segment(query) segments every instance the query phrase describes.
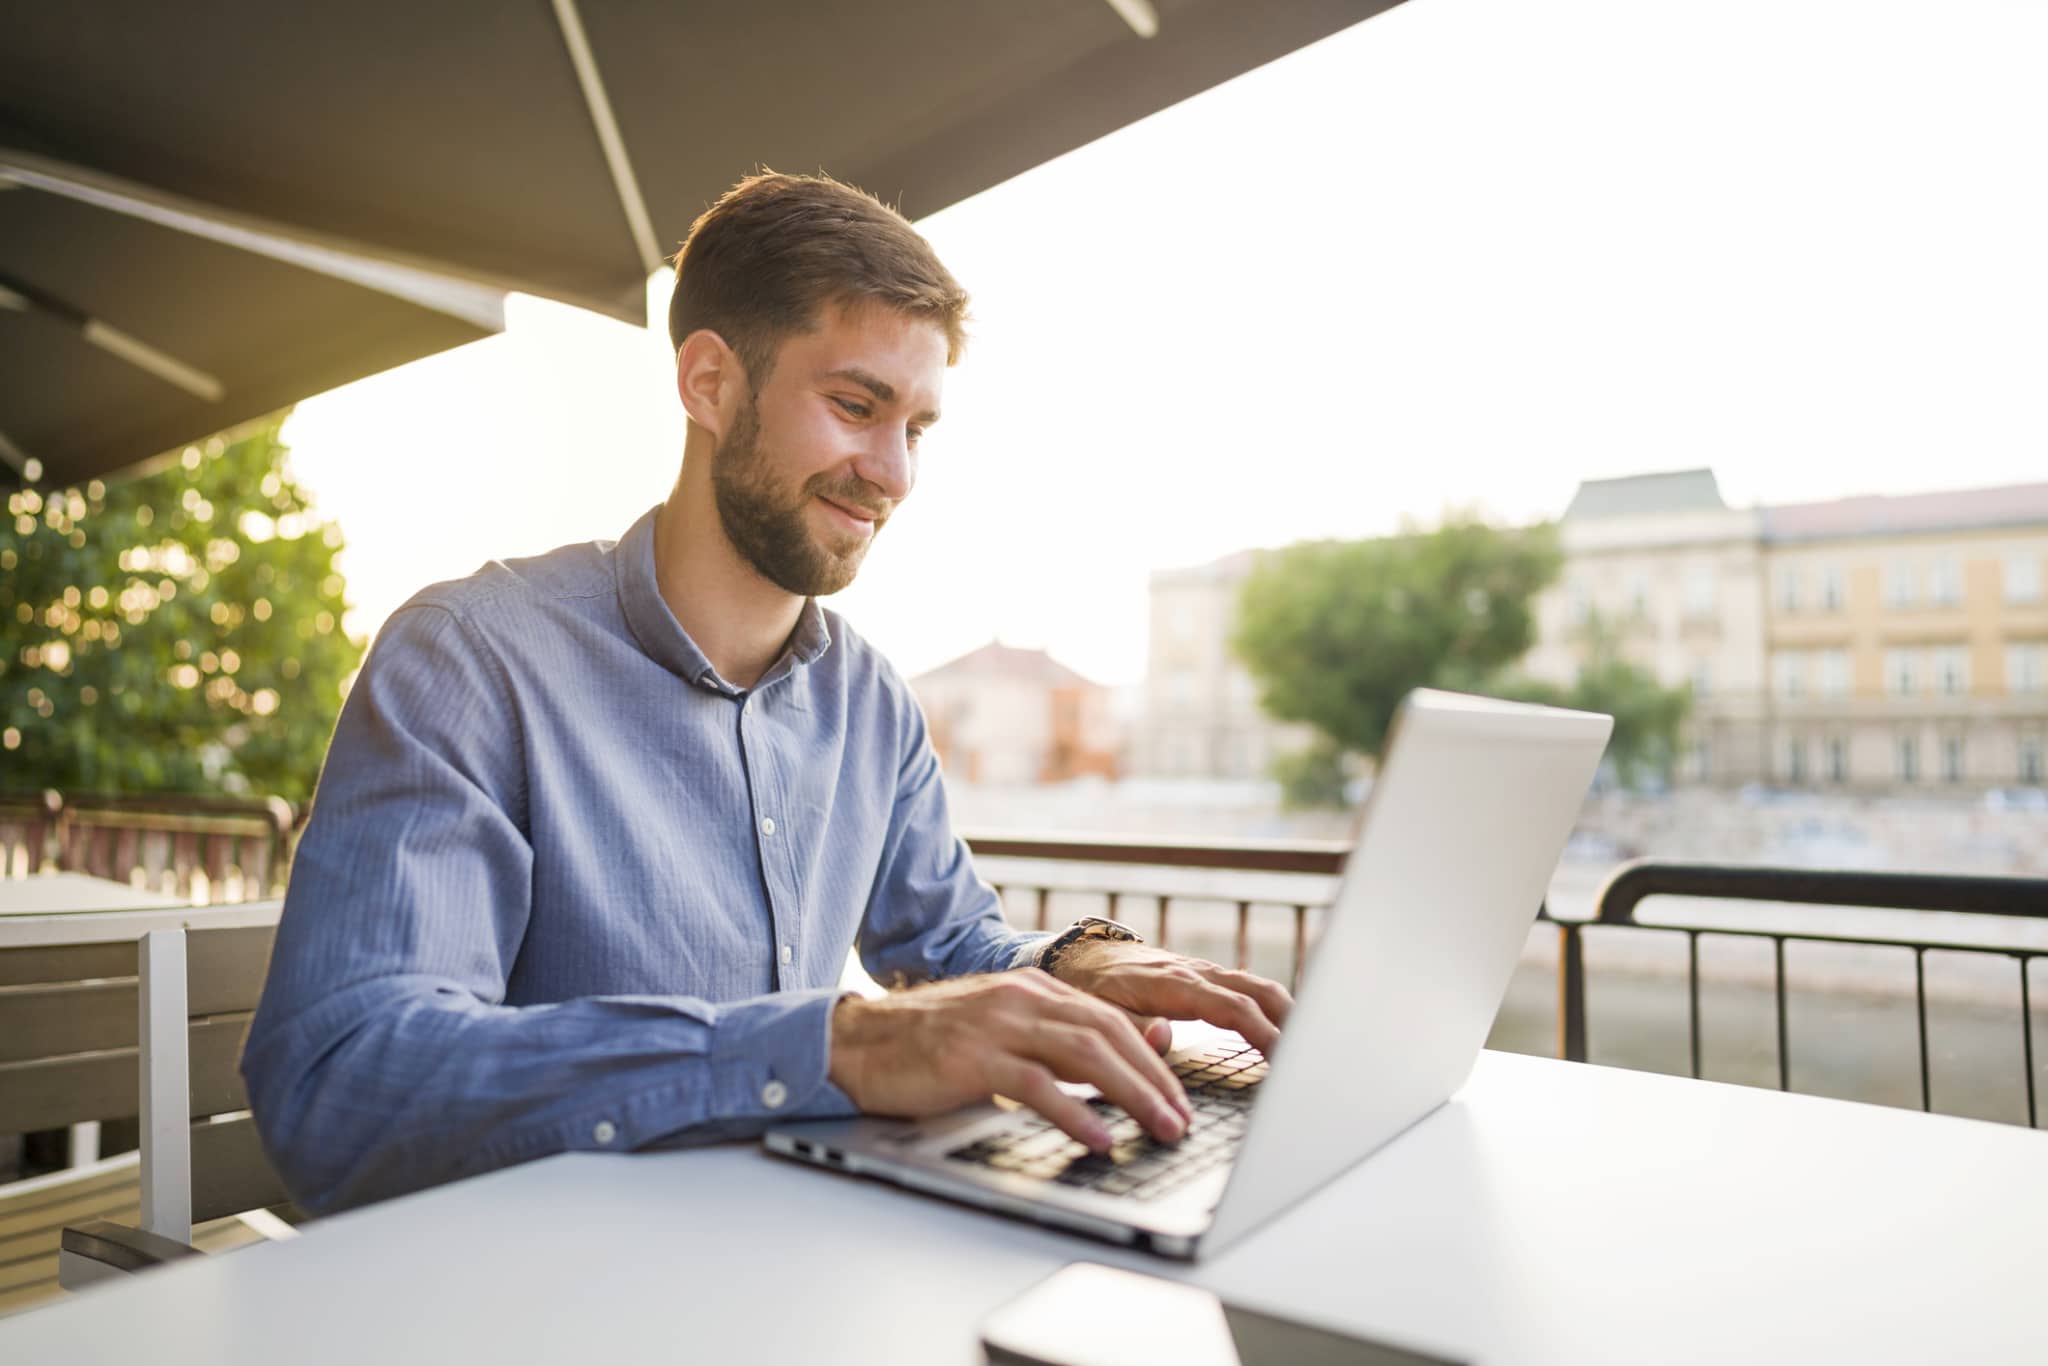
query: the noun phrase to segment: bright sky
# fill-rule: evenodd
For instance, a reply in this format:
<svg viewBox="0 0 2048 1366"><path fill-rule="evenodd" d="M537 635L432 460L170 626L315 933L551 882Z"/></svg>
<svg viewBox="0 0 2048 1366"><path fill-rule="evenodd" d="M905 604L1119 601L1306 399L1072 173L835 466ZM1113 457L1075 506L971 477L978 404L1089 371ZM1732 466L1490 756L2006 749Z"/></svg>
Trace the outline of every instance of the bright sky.
<svg viewBox="0 0 2048 1366"><path fill-rule="evenodd" d="M1579 479L1710 464L1731 502L1775 502L2048 479L2048 80L2048 7L2031 0L1722 0L1706 5L1607 0L1412 0L1399 8L997 187L919 225L975 297L974 342L948 381L945 421L927 438L919 487L835 605L911 674L1001 635L1115 684L1143 675L1147 573L1306 537L1370 535L1462 507L1514 522L1557 516ZM369 633L416 588L496 559L620 533L673 483L682 441L665 335L515 296L508 333L305 402L287 429L298 475L347 534L354 630Z"/></svg>

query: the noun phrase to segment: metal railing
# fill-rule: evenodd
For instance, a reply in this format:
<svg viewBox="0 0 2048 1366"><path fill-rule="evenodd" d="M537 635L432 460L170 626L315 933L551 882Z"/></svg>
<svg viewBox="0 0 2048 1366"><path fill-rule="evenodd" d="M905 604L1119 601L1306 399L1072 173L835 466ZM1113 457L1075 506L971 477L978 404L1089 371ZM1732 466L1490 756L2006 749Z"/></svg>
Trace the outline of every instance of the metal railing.
<svg viewBox="0 0 2048 1366"><path fill-rule="evenodd" d="M977 858L1005 858L1246 873L1276 873L1334 877L1341 872L1350 845L1339 841L1222 843L1101 838L1090 840L974 834L965 837ZM1255 906L1277 904L1292 913L1291 987L1298 986L1309 943L1309 912L1325 903L1306 900L1272 903L1261 899L1210 895L1183 896L1185 900L1236 901L1233 966L1242 970L1250 963L1251 917ZM1013 880L1006 885L1036 892L1034 929L1050 929L1050 898L1055 891L1076 889L1040 884L1019 884ZM1173 893L1140 891L1134 894L1157 900L1159 920L1156 943L1168 945ZM1115 919L1119 902L1131 889L1102 887L1100 894L1106 897L1109 918Z"/></svg>
<svg viewBox="0 0 2048 1366"><path fill-rule="evenodd" d="M1910 911L1960 912L2048 922L2048 879L1922 873L1814 870L1643 860L1617 868L1598 895L1590 922L1551 920L1559 930L1559 1056L1574 1061L1587 1060L1584 930L1590 925L1686 935L1690 1075L1701 1077L1699 942L1703 935L1771 941L1778 1089L1791 1090L1785 947L1788 941L1898 948L1913 951L1921 1109L1932 1109L1927 1012L1926 955L1930 949L2011 958L2018 964L2023 1067L2028 1127L2038 1127L2030 977L2031 962L2048 950L2020 944L1984 945L1915 936L1746 928L1668 918L1647 924L1637 918L1642 901L1658 896Z"/></svg>
<svg viewBox="0 0 2048 1366"><path fill-rule="evenodd" d="M82 872L188 899L256 899L281 894L286 879L293 835L294 809L280 798L249 800L181 795L89 795L49 792L0 795L0 877L29 875L46 871Z"/></svg>
<svg viewBox="0 0 2048 1366"><path fill-rule="evenodd" d="M2031 961L2048 955L2048 948L2020 943L1978 944L1917 935L1739 927L1668 916L1651 923L1636 918L1641 903L1649 897L1677 897L1915 911L1961 912L2048 922L2048 879L1908 873L1841 872L1638 860L1618 868L1601 889L1589 920L1560 919L1544 905L1536 920L1556 927L1558 938L1556 1056L1573 1061L1587 1061L1587 982L1583 933L1589 928L1686 935L1690 1071L1701 1077L1699 942L1703 935L1770 940L1774 947L1773 980L1779 1089L1791 1090L1785 959L1787 941L1901 948L1914 952L1921 1107L1931 1109L1925 956L1931 949L2012 958L2019 964L2027 1124L2038 1128L2032 1018ZM1332 878L1341 873L1350 846L1332 841L1234 843L968 834L976 858L1099 865L1155 870L1206 870L1227 874L1280 873ZM994 882L1007 906L1018 891L1034 899L1027 920L1035 928L1051 928L1051 897L1088 890L1105 899L1112 919L1124 897L1157 901L1157 943L1171 948L1174 901L1236 902L1232 966L1250 965L1254 914L1275 909L1291 918L1290 985L1298 986L1311 941L1310 914L1326 907L1326 899L1239 896L1221 885L1190 892L1126 885L1080 885L1010 876Z"/></svg>

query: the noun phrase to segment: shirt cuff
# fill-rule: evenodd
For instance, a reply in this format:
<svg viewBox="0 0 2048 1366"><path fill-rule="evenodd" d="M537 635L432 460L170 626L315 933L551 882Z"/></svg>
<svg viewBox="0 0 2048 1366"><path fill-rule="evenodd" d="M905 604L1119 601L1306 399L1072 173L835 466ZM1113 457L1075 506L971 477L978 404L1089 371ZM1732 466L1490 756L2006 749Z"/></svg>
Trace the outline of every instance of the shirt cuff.
<svg viewBox="0 0 2048 1366"><path fill-rule="evenodd" d="M1009 969L1037 966L1044 949L1057 935L1052 932L1026 932L1016 936L1018 941L1007 964Z"/></svg>
<svg viewBox="0 0 2048 1366"><path fill-rule="evenodd" d="M777 993L720 1008L711 1052L712 1118L773 1120L851 1116L859 1112L849 1097L829 1080L831 1023L834 1007L848 993L836 988Z"/></svg>

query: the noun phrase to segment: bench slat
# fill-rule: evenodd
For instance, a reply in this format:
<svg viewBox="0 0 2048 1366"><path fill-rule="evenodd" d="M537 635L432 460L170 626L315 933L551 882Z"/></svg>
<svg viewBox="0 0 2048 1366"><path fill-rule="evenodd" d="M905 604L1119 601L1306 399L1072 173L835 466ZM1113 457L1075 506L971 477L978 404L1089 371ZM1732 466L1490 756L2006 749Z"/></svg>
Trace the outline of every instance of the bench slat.
<svg viewBox="0 0 2048 1366"><path fill-rule="evenodd" d="M0 1132L27 1132L61 1127L84 1120L126 1118L139 1113L138 1049L130 1047L68 1057L0 1064ZM237 1068L250 1017L247 1013L215 1017L192 1024L190 1035L190 1071L193 1117L227 1113L246 1108L246 1093Z"/></svg>
<svg viewBox="0 0 2048 1366"><path fill-rule="evenodd" d="M0 987L0 1064L135 1046L138 1038L136 978L128 978L96 982Z"/></svg>
<svg viewBox="0 0 2048 1366"><path fill-rule="evenodd" d="M192 1216L194 1223L288 1202L290 1195L265 1156L252 1117L244 1115L226 1120L192 1126L191 1159Z"/></svg>

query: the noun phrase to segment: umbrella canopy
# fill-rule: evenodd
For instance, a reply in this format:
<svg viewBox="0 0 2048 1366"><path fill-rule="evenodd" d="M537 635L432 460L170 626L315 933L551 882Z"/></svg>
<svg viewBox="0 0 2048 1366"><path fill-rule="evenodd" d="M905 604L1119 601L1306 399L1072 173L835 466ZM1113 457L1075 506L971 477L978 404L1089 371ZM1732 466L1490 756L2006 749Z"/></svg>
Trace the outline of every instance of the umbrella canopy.
<svg viewBox="0 0 2048 1366"><path fill-rule="evenodd" d="M439 280L383 263L356 260L209 217L160 195L38 159L0 156L0 483L70 484L105 475L356 378L503 330L503 294L471 283Z"/></svg>
<svg viewBox="0 0 2048 1366"><path fill-rule="evenodd" d="M0 55L0 147L49 156L402 260L582 305L635 322L644 321L644 281L712 198L759 163L790 172L824 168L920 217L1239 73L1388 8L1397 0L826 0L720 5L642 0L361 0L345 5L282 5L270 0L146 6L115 0L4 1Z"/></svg>

